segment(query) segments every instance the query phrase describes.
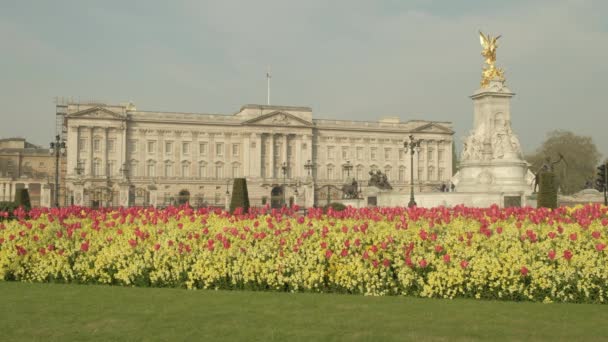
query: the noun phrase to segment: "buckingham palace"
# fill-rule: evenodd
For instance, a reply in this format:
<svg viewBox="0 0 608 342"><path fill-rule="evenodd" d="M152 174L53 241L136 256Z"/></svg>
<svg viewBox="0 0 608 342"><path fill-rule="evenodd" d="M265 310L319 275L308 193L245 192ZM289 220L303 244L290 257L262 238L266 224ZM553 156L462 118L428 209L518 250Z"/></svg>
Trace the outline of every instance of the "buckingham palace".
<svg viewBox="0 0 608 342"><path fill-rule="evenodd" d="M230 195L232 178L246 178L251 205L258 206L275 203L274 199L281 198L286 202L309 206L340 198L340 186L354 180L366 186L370 171L380 170L384 173L395 191L407 194L410 190L410 155L403 150L403 142L411 134L423 142L413 161L415 191L434 191L449 181L452 175L452 156L453 132L451 123L419 120L402 121L397 117L384 117L376 121L359 121L313 118L312 108L306 107L266 105L245 105L235 114L207 114L148 111L138 110L133 104L113 105L94 103L72 103L63 105L65 114L63 123L67 147L66 184L68 201L76 205L101 206L155 205L160 206L188 202L195 206L224 206Z"/></svg>

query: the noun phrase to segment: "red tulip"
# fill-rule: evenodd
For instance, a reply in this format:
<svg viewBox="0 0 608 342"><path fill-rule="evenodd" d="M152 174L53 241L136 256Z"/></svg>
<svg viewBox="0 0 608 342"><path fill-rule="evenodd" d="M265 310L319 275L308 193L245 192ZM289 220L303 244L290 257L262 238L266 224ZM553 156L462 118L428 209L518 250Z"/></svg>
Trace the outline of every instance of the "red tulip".
<svg viewBox="0 0 608 342"><path fill-rule="evenodd" d="M449 254L445 254L444 256L443 254L443 260L445 264L450 263L451 259L450 255Z"/></svg>
<svg viewBox="0 0 608 342"><path fill-rule="evenodd" d="M563 257L567 260L569 261L572 257L573 255L571 251L569 250L565 250L563 253Z"/></svg>
<svg viewBox="0 0 608 342"><path fill-rule="evenodd" d="M468 261L464 260L462 260L460 264L460 265L462 269L466 269L467 268L469 264Z"/></svg>
<svg viewBox="0 0 608 342"><path fill-rule="evenodd" d="M527 276L529 272L529 271L526 266L522 266L520 270L521 275L523 276Z"/></svg>
<svg viewBox="0 0 608 342"><path fill-rule="evenodd" d="M602 243L598 243L598 245L597 243L595 247L596 249L596 250L601 252L602 251L606 248L606 244Z"/></svg>

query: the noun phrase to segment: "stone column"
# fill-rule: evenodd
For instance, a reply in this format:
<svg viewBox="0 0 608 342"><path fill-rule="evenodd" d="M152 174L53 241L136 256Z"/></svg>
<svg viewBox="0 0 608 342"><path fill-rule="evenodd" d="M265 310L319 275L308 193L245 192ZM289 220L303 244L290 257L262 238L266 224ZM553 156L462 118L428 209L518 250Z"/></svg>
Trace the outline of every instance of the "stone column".
<svg viewBox="0 0 608 342"><path fill-rule="evenodd" d="M258 133L251 133L250 140L250 144L251 142L255 143L255 148L249 150L252 154L250 157L251 168L250 169L250 176L255 177L262 177L262 166L261 168L263 162L261 153L262 149L262 135Z"/></svg>
<svg viewBox="0 0 608 342"><path fill-rule="evenodd" d="M103 130L102 151L102 168L105 172L102 175L107 176L111 173L110 172L108 165L108 144L109 128L104 126Z"/></svg>
<svg viewBox="0 0 608 342"><path fill-rule="evenodd" d="M298 133L295 137L295 144L294 149L295 155L293 163L294 167L294 172L291 177L299 178L303 177L302 176L302 170L303 166L302 157L302 152L301 148L302 144L302 135Z"/></svg>
<svg viewBox="0 0 608 342"><path fill-rule="evenodd" d="M50 184L42 184L41 187L40 206L43 207L51 207L51 188Z"/></svg>
<svg viewBox="0 0 608 342"><path fill-rule="evenodd" d="M78 181L73 183L74 189L73 188L74 196L74 205L79 206L83 206L84 204L84 186L83 182Z"/></svg>
<svg viewBox="0 0 608 342"><path fill-rule="evenodd" d="M119 183L119 205L123 207L128 207L129 205L129 184L126 182L123 182Z"/></svg>
<svg viewBox="0 0 608 342"><path fill-rule="evenodd" d="M128 146L127 145L127 129L126 122L123 122L120 128L120 134L121 132L119 139L117 136L117 142L120 141L119 146L116 150L119 154L118 162L118 166L119 170L124 168L128 164L127 161L128 160L127 153ZM124 172L119 175L120 179L124 177Z"/></svg>
<svg viewBox="0 0 608 342"><path fill-rule="evenodd" d="M275 178L274 161L274 134L270 132L269 137L269 141L268 158L269 160L267 173L266 177L274 179Z"/></svg>
<svg viewBox="0 0 608 342"><path fill-rule="evenodd" d="M285 179L286 178L291 178L290 174L291 172L292 171L288 168L290 167L287 153L288 151L288 134L284 133L283 138L282 155L281 166L284 161L288 167L287 172ZM283 176L282 173L281 176Z"/></svg>
<svg viewBox="0 0 608 342"><path fill-rule="evenodd" d="M67 167L66 174L71 175L75 173L75 168L77 164L77 160L79 160L79 154L80 152L78 147L79 135L79 126L72 126L68 128L68 132L66 145L67 145L66 151L67 157L67 163L66 167Z"/></svg>
<svg viewBox="0 0 608 342"><path fill-rule="evenodd" d="M95 127L88 127L89 129L89 159L88 161L89 165L88 169L89 169L88 175L93 175L93 153L94 148L93 144L94 128Z"/></svg>
<svg viewBox="0 0 608 342"><path fill-rule="evenodd" d="M250 171L252 168L250 155L252 150L251 151L251 147L250 138L251 134L246 134L241 135L241 147L242 145L241 151L239 155L243 172L242 177L248 178L250 174Z"/></svg>

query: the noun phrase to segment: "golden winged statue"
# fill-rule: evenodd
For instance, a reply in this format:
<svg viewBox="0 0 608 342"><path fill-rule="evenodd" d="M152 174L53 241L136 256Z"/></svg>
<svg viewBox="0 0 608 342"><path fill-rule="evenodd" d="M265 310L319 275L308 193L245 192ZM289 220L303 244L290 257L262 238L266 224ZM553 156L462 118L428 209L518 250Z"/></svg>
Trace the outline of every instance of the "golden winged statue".
<svg viewBox="0 0 608 342"><path fill-rule="evenodd" d="M497 41L501 36L492 37L488 34L489 35L485 35L479 30L480 36L480 42L483 48L481 54L485 59L485 65L482 72L481 85L482 88L486 88L489 84L490 80L497 79L501 81L505 81L503 69L499 68L496 68L495 64L496 58L496 50L498 46Z"/></svg>

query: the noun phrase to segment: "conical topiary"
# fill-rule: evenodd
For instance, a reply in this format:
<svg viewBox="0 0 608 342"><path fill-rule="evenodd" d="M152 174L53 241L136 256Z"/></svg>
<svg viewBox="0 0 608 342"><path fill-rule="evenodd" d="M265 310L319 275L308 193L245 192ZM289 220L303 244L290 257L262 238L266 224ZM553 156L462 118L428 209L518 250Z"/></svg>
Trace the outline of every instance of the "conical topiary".
<svg viewBox="0 0 608 342"><path fill-rule="evenodd" d="M28 189L21 189L17 191L16 192L15 197L15 201L17 205L18 206L22 206L25 210L29 211L31 208L31 204L29 196L29 192Z"/></svg>
<svg viewBox="0 0 608 342"><path fill-rule="evenodd" d="M537 201L537 207L544 207L553 209L557 207L557 189L555 173L546 171L548 172L541 172L539 175L539 191Z"/></svg>
<svg viewBox="0 0 608 342"><path fill-rule="evenodd" d="M237 208L242 208L242 213L247 213L249 209L250 205L249 200L246 179L244 178L235 178L233 182L233 188L231 201L230 206L230 212L234 213Z"/></svg>

